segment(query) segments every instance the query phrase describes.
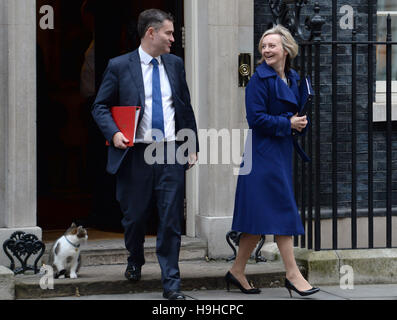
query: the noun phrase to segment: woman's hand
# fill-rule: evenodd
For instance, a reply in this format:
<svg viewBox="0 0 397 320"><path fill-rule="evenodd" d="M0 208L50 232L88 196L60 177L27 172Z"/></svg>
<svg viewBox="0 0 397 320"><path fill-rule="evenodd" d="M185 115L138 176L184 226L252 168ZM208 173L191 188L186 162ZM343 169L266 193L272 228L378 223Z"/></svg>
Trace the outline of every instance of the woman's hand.
<svg viewBox="0 0 397 320"><path fill-rule="evenodd" d="M307 117L306 115L301 117L298 116L298 113L297 113L290 118L291 125L291 128L296 130L299 132L301 132L307 125L308 124Z"/></svg>

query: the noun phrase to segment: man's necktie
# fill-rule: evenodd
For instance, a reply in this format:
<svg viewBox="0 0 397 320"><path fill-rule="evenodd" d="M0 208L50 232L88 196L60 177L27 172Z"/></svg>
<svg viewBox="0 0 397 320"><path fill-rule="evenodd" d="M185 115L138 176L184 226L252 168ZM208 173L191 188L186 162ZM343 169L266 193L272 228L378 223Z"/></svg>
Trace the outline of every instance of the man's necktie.
<svg viewBox="0 0 397 320"><path fill-rule="evenodd" d="M153 66L152 81L152 129L156 129L162 131L162 136L160 140L164 137L164 121L162 103L162 95L160 85L160 80L158 62L154 57L151 62ZM157 140L159 140L157 136Z"/></svg>

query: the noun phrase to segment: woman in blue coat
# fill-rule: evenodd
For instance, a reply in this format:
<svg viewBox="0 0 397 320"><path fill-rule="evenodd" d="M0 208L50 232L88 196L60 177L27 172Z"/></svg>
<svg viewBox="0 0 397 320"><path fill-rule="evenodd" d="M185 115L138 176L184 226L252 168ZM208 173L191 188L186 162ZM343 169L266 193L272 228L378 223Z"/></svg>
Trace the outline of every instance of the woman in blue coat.
<svg viewBox="0 0 397 320"><path fill-rule="evenodd" d="M247 143L244 157L252 156L252 168L250 174L239 175L236 191L234 215L232 229L243 233L239 242L239 250L235 261L232 267L225 277L228 289L230 283L236 285L243 293L260 293L259 289L251 287L244 274L246 264L261 235L268 234L274 234L286 271L286 277L285 284L289 292L293 290L302 295L308 295L320 291L308 283L301 274L296 263L293 251L292 235L303 235L304 231L295 200L292 181L293 129L302 132L308 124L306 116L298 117L300 99L297 82L299 78L298 74L290 68L292 59L297 55L298 46L288 30L280 25L263 33L258 48L262 56L260 62L246 89L246 110L248 123L251 130L252 140L252 150L248 150Z"/></svg>

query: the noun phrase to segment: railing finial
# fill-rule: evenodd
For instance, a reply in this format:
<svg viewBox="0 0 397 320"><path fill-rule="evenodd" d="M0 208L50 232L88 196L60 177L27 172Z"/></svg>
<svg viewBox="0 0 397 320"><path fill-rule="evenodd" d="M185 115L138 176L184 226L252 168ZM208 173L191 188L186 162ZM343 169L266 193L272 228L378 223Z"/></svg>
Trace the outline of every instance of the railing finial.
<svg viewBox="0 0 397 320"><path fill-rule="evenodd" d="M268 0L269 7L273 17L273 25L280 24L284 26L289 29L292 35L302 41L316 39L320 39L322 26L325 22L325 19L320 16L320 7L317 1L314 6L314 10L315 14L311 18L306 16L305 23L305 27L311 32L309 39L305 39L304 33L300 21L302 8L308 3L308 0ZM288 6L294 3L294 8Z"/></svg>

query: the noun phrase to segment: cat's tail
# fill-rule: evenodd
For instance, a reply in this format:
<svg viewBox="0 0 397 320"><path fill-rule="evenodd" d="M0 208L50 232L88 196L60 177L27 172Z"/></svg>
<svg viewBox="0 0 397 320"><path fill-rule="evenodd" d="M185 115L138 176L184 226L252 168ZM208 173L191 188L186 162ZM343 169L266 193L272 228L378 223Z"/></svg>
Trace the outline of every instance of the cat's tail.
<svg viewBox="0 0 397 320"><path fill-rule="evenodd" d="M57 272L56 272L54 277L57 279L61 276L66 274L66 269L62 269L61 271Z"/></svg>

